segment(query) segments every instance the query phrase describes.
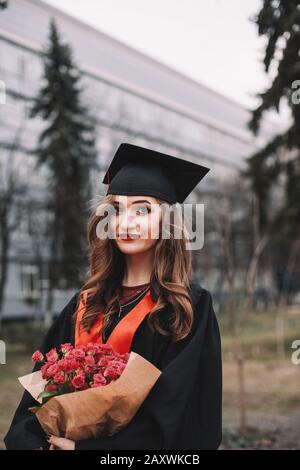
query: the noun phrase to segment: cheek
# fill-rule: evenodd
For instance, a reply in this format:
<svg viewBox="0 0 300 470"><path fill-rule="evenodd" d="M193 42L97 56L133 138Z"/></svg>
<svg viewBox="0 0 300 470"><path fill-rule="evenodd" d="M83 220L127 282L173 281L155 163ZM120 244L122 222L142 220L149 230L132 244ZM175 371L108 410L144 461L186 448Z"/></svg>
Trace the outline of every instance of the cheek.
<svg viewBox="0 0 300 470"><path fill-rule="evenodd" d="M117 233L117 217L115 216L111 216L109 220L109 225L112 232L113 233Z"/></svg>
<svg viewBox="0 0 300 470"><path fill-rule="evenodd" d="M147 229L148 229L147 233L147 237L153 242L154 242L159 238L160 230L160 217L159 213L155 213L150 219L149 217L149 223ZM152 241L151 239L152 237Z"/></svg>
<svg viewBox="0 0 300 470"><path fill-rule="evenodd" d="M145 239L155 241L158 237L159 239L160 229L160 218L159 214L154 214L150 217L144 217L137 220L136 224L140 229L136 231Z"/></svg>

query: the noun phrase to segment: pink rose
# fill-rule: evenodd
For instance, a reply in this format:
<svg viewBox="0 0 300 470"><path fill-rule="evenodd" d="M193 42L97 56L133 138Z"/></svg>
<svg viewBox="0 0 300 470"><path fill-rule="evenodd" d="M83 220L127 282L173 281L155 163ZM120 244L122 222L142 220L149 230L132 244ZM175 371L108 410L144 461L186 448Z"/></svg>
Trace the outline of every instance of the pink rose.
<svg viewBox="0 0 300 470"><path fill-rule="evenodd" d="M92 386L93 388L96 387L102 386L107 384L107 380L105 378L101 373L98 373L94 375L93 380L94 382Z"/></svg>
<svg viewBox="0 0 300 470"><path fill-rule="evenodd" d="M121 354L121 357L124 362L125 360L125 363L127 363L130 355L130 353L126 352L128 353Z"/></svg>
<svg viewBox="0 0 300 470"><path fill-rule="evenodd" d="M76 359L72 358L70 359L68 359L68 372L73 371L79 368L79 364Z"/></svg>
<svg viewBox="0 0 300 470"><path fill-rule="evenodd" d="M88 343L86 347L86 353L89 354L99 354L101 351L101 346L99 344L95 343Z"/></svg>
<svg viewBox="0 0 300 470"><path fill-rule="evenodd" d="M122 362L119 362L117 366L115 366L119 374L120 375L121 375L126 366L126 364Z"/></svg>
<svg viewBox="0 0 300 470"><path fill-rule="evenodd" d="M72 347L71 343L66 343L62 344L60 348L63 353L65 353L71 351L73 349L73 345Z"/></svg>
<svg viewBox="0 0 300 470"><path fill-rule="evenodd" d="M75 359L81 360L85 358L85 353L82 349L78 348L72 351L72 354Z"/></svg>
<svg viewBox="0 0 300 470"><path fill-rule="evenodd" d="M58 368L63 371L67 373L72 372L72 371L77 369L78 368L78 364L76 360L64 358L64 359L59 360L57 363Z"/></svg>
<svg viewBox="0 0 300 470"><path fill-rule="evenodd" d="M104 367L108 366L108 364L112 361L106 356L102 356L99 360L98 364L100 367Z"/></svg>
<svg viewBox="0 0 300 470"><path fill-rule="evenodd" d="M119 367L120 365L124 365L119 359L115 359L111 361L109 365L113 367Z"/></svg>
<svg viewBox="0 0 300 470"><path fill-rule="evenodd" d="M64 383L65 379L65 376L63 372L61 371L59 372L54 376L54 380L56 384L60 384Z"/></svg>
<svg viewBox="0 0 300 470"><path fill-rule="evenodd" d="M48 368L52 365L51 363L48 363L44 364L41 368L42 377L43 379L47 379L47 372Z"/></svg>
<svg viewBox="0 0 300 470"><path fill-rule="evenodd" d="M91 366L95 366L95 361L93 356L87 356L85 359L85 364Z"/></svg>
<svg viewBox="0 0 300 470"><path fill-rule="evenodd" d="M76 389L81 388L85 385L85 378L83 374L78 374L72 379L71 383Z"/></svg>
<svg viewBox="0 0 300 470"><path fill-rule="evenodd" d="M59 368L57 364L55 362L54 364L50 363L50 365L47 370L47 377L53 377L59 370Z"/></svg>
<svg viewBox="0 0 300 470"><path fill-rule="evenodd" d="M107 378L111 380L116 380L119 376L120 375L119 370L117 367L112 366L108 366L104 372L103 376L104 375Z"/></svg>
<svg viewBox="0 0 300 470"><path fill-rule="evenodd" d="M59 358L57 353L56 348L54 348L50 350L46 355L48 361L51 362L56 362L58 359Z"/></svg>
<svg viewBox="0 0 300 470"><path fill-rule="evenodd" d="M95 362L94 356L90 355L91 356L86 356L86 357L83 364L85 372L88 373L89 373L95 369L98 369L98 365Z"/></svg>
<svg viewBox="0 0 300 470"><path fill-rule="evenodd" d="M66 372L68 371L69 363L70 362L66 359L62 359L57 362L57 367L58 365L59 370Z"/></svg>
<svg viewBox="0 0 300 470"><path fill-rule="evenodd" d="M112 346L108 344L101 344L100 347L100 353L103 354L113 354L114 352Z"/></svg>
<svg viewBox="0 0 300 470"><path fill-rule="evenodd" d="M34 352L32 356L32 361L36 363L37 362L39 362L43 361L44 357L42 353L38 350Z"/></svg>

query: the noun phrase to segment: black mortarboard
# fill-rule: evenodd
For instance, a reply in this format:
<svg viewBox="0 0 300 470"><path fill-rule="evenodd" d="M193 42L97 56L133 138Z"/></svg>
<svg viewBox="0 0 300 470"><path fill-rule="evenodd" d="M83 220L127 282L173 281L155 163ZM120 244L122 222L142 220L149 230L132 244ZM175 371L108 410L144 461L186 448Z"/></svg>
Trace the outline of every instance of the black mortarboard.
<svg viewBox="0 0 300 470"><path fill-rule="evenodd" d="M109 185L107 194L130 195L146 195L159 198L171 204L177 202L182 203L209 170L209 168L175 157L146 148L127 143L122 143L117 150L103 179L103 183Z"/></svg>

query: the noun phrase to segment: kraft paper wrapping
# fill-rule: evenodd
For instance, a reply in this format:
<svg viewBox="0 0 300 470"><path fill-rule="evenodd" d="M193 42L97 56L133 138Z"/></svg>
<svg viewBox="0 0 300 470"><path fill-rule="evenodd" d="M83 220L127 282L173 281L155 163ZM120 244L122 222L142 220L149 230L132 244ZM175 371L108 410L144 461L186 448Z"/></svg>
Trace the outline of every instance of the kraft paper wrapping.
<svg viewBox="0 0 300 470"><path fill-rule="evenodd" d="M41 425L46 433L50 433L56 436L64 437L75 441L102 436L111 436L124 427L134 416L141 405L160 376L161 371L150 362L135 352L130 352L127 364L120 377L116 380L107 385L53 397L36 411L34 411ZM23 386L34 396L38 387L36 383L31 376L31 381L34 385L34 390L30 390L31 384L21 376Z"/></svg>

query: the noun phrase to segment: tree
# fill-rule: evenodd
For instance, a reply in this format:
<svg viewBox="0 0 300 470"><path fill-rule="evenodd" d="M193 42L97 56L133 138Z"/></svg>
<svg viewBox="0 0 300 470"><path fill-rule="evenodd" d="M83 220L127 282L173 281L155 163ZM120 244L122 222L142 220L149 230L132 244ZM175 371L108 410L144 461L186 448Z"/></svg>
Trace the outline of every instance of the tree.
<svg viewBox="0 0 300 470"><path fill-rule="evenodd" d="M44 71L43 75L44 83L34 101L30 114L31 119L39 115L46 123L46 127L40 135L37 147L33 153L37 156L36 171L42 166L46 166L47 172L47 190L48 196L47 207L49 214L47 229L49 241L49 285L48 310L51 310L52 297L51 293L53 289L59 287L63 281L65 287L78 287L81 283L84 276L87 263L86 247L87 243L86 228L87 224L87 205L92 196L91 175L96 166L95 134L93 122L86 107L81 104L81 95L82 89L78 86L81 75L74 63L69 45L62 43L55 24L53 20L50 25L49 43L44 53L43 59Z"/></svg>
<svg viewBox="0 0 300 470"><path fill-rule="evenodd" d="M6 0L0 0L0 9L4 9L7 8L8 4Z"/></svg>
<svg viewBox="0 0 300 470"><path fill-rule="evenodd" d="M7 155L2 155L0 166L0 325L1 327L5 288L8 276L10 256L10 250L13 234L19 225L19 221L22 217L24 211L19 201L24 199L28 193L28 183L23 181L18 168L17 154L22 136L25 129L25 122L23 116L21 122L17 128L13 139L8 149Z"/></svg>
<svg viewBox="0 0 300 470"><path fill-rule="evenodd" d="M253 110L249 127L255 135L259 132L263 115L268 111L273 110L280 111L280 107L283 103L290 108L291 124L287 130L273 137L266 146L249 157L247 170L241 173L251 181L252 190L257 200L258 208L258 227L257 246L265 247L273 234L279 235L289 241L287 245L291 247L290 253L295 253L300 225L300 114L299 101L296 88L300 85L299 79L300 65L300 0L264 0L262 8L254 19L260 36L265 36L267 40L264 58L265 72L274 76L270 87L263 92L256 95L260 98L260 105ZM284 190L282 201L276 212L273 211L272 190L282 186ZM289 258L288 252L285 259Z"/></svg>

